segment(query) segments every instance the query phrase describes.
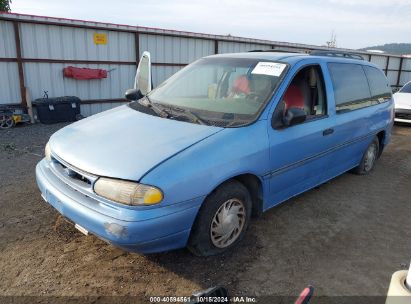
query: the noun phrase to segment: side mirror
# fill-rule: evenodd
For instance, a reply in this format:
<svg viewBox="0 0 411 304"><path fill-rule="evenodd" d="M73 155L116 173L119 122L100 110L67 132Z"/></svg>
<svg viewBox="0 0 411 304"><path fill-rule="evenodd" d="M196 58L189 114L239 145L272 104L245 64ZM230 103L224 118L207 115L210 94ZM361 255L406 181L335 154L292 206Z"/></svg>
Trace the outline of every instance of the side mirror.
<svg viewBox="0 0 411 304"><path fill-rule="evenodd" d="M290 126L304 122L306 119L306 114L304 110L300 108L293 108L293 107L288 109L283 117L283 122L284 126Z"/></svg>
<svg viewBox="0 0 411 304"><path fill-rule="evenodd" d="M133 101L138 100L144 97L144 96L139 89L130 89L125 92L125 98L128 100Z"/></svg>
<svg viewBox="0 0 411 304"><path fill-rule="evenodd" d="M152 89L151 76L151 62L150 53L146 51L142 54L137 70L135 80L134 89L139 89L141 93L144 96L148 94Z"/></svg>

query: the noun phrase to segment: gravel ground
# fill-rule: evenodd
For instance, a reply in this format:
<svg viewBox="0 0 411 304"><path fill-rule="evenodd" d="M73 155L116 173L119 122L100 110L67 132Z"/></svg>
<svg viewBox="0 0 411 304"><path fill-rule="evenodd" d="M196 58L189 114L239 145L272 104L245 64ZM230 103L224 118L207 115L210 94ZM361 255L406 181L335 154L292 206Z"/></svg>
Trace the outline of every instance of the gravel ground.
<svg viewBox="0 0 411 304"><path fill-rule="evenodd" d="M411 231L410 227L411 209L411 126L395 126L392 143L383 153L374 172L367 176L358 176L347 173L319 187L290 200L266 213L258 220L253 221L245 239L236 250L220 256L204 258L193 257L186 249L166 253L149 255L131 254L115 248L92 236L84 236L59 217L57 212L43 201L35 183L34 174L35 165L43 156L43 148L51 134L65 125L59 124L49 126L39 124L32 126L23 126L0 132L0 161L1 169L0 190L0 296L105 296L132 295L148 301L148 296L187 296L196 291L216 285L225 285L233 295L263 296L268 295L295 295L309 283L315 286L317 295L382 296L386 294L391 276L394 271L407 267L411 256Z"/></svg>

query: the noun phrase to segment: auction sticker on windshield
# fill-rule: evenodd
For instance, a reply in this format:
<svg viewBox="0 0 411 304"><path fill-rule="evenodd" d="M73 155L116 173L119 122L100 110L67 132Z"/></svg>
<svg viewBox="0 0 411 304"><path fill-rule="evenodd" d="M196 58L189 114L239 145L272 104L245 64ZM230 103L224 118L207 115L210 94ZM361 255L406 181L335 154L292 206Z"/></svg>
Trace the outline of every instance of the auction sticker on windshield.
<svg viewBox="0 0 411 304"><path fill-rule="evenodd" d="M258 62L258 63L255 67L251 73L254 74L260 74L272 76L280 76L286 66L287 65L282 63L266 62Z"/></svg>

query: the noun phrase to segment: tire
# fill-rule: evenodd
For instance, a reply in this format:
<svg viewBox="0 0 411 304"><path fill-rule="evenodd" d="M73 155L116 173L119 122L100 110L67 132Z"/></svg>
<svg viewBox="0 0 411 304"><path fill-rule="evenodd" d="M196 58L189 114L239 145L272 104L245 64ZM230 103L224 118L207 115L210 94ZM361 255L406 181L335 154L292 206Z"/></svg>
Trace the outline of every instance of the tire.
<svg viewBox="0 0 411 304"><path fill-rule="evenodd" d="M251 197L246 187L238 181L232 180L221 185L206 198L193 225L188 243L188 248L194 255L201 256L207 256L219 254L227 251L236 246L243 238L247 229L251 216L252 206Z"/></svg>
<svg viewBox="0 0 411 304"><path fill-rule="evenodd" d="M15 124L14 120L12 115L0 114L0 129L8 129L14 126Z"/></svg>
<svg viewBox="0 0 411 304"><path fill-rule="evenodd" d="M360 175L364 175L368 174L374 169L377 158L378 160L379 154L379 148L380 150L379 139L375 137L366 150L359 165L352 170L353 173Z"/></svg>

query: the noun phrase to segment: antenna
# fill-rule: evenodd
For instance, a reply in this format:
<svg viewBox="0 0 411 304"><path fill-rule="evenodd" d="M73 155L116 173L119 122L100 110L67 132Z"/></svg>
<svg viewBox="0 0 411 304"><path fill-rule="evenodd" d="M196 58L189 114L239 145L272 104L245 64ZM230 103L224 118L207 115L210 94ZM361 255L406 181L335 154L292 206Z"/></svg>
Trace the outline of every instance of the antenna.
<svg viewBox="0 0 411 304"><path fill-rule="evenodd" d="M329 41L326 41L326 43L327 47L334 48L338 47L337 46L337 43L335 31L333 30L332 29L331 36L331 37Z"/></svg>

